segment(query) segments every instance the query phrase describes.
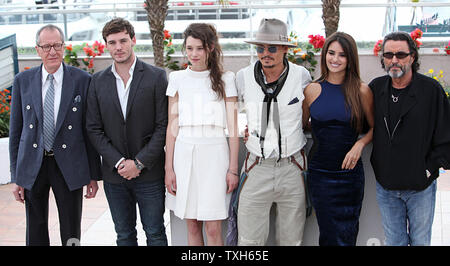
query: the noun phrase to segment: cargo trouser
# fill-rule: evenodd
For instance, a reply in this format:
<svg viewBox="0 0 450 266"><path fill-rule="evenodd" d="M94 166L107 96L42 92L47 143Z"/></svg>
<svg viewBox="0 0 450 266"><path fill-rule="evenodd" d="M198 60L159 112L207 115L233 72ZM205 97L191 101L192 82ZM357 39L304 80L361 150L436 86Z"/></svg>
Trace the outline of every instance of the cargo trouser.
<svg viewBox="0 0 450 266"><path fill-rule="evenodd" d="M272 204L276 204L275 234L275 240L277 245L301 245L306 215L305 188L302 173L306 166L306 159L302 150L287 158L283 158L277 163L277 159L273 158L262 160L258 157L250 153L247 157L242 170L248 172L248 177L244 184L239 198L238 217L238 245L256 245L261 246L266 244L269 232L270 212Z"/></svg>

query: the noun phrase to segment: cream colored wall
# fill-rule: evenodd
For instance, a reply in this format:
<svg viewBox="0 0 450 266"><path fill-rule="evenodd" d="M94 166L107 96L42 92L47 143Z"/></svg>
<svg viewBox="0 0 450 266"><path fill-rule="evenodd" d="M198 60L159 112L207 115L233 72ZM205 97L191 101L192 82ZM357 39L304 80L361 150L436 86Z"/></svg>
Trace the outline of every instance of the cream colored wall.
<svg viewBox="0 0 450 266"><path fill-rule="evenodd" d="M420 58L419 61L421 64L419 72L423 73L427 72L432 67L435 71L444 70L444 79L450 86L450 56L439 54L420 54ZM374 78L385 74L381 67L379 58L371 54L360 54L359 58L360 60L360 71L362 80L368 83ZM251 63L251 57L247 55L228 55L224 57L224 66L225 70L229 70L235 72ZM34 57L23 58L19 58L19 70L22 71L26 67L32 67L40 64L39 58ZM99 71L109 66L113 62L109 55L108 55L95 58L95 70ZM148 63L153 64L153 57L146 55L138 55L138 57ZM314 75L315 77L319 76L320 67L318 66ZM180 57L175 57L177 61L182 61ZM256 61L256 56L252 58Z"/></svg>

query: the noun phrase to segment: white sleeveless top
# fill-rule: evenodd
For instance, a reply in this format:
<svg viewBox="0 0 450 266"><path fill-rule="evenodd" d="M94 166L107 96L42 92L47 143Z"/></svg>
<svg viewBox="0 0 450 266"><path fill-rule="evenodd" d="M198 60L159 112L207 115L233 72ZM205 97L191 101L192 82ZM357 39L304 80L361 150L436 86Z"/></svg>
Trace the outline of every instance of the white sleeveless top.
<svg viewBox="0 0 450 266"><path fill-rule="evenodd" d="M169 79L166 96L174 97L178 91L178 100L179 126L202 126L206 125L215 126L226 128L226 116L225 103L224 99L218 100L217 94L211 89L211 81L209 75L209 70L200 72L193 71L188 68L184 70L169 73ZM224 81L226 97L233 97L237 96L237 91L235 85L235 73L227 71L222 76L222 80Z"/></svg>

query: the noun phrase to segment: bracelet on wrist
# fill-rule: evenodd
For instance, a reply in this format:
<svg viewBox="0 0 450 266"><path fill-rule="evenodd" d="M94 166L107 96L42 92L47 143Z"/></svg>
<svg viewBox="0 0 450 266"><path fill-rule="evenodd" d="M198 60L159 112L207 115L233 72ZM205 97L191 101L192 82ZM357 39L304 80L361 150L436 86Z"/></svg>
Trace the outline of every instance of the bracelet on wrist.
<svg viewBox="0 0 450 266"><path fill-rule="evenodd" d="M227 172L228 173L232 174L236 176L239 176L238 173L235 173L228 169Z"/></svg>

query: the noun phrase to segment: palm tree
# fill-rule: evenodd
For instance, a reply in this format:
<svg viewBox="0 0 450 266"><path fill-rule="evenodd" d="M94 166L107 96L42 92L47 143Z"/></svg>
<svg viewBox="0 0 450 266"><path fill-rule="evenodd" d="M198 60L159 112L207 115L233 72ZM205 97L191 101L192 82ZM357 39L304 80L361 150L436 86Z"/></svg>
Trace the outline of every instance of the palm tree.
<svg viewBox="0 0 450 266"><path fill-rule="evenodd" d="M168 0L145 0L145 9L147 13L147 17L150 28L151 35L154 55L154 65L164 68L164 28L165 20L167 15L168 7ZM224 0L218 0L217 2L223 6L225 6L230 1Z"/></svg>
<svg viewBox="0 0 450 266"><path fill-rule="evenodd" d="M147 12L147 17L150 28L150 32L152 39L153 48L154 56L154 63L156 66L164 68L164 25L167 14L168 8L168 0L145 0L145 8Z"/></svg>
<svg viewBox="0 0 450 266"><path fill-rule="evenodd" d="M416 18L416 6L413 6L412 9L412 14L413 12L412 17L410 23L410 25L414 25L414 22ZM420 1L418 0L411 0L412 3L417 3Z"/></svg>
<svg viewBox="0 0 450 266"><path fill-rule="evenodd" d="M337 31L339 23L340 15L339 8L341 0L322 0L322 8L323 12L322 17L325 28L326 37L330 36L333 33Z"/></svg>

